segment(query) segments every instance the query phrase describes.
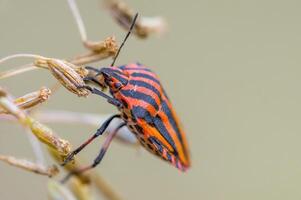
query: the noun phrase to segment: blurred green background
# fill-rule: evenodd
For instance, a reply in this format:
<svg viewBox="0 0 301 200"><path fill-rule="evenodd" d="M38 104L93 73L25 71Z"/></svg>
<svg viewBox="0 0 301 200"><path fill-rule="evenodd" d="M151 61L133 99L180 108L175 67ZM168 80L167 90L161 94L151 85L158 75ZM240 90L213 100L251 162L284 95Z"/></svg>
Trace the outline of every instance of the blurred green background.
<svg viewBox="0 0 301 200"><path fill-rule="evenodd" d="M275 0L255 0L251 1L235 0L226 1L218 0L184 1L139 0L126 0L129 4L143 15L148 16L162 15L168 22L168 33L162 38L151 37L144 41L131 36L117 61L117 65L137 61L152 67L159 75L183 123L188 136L192 157L192 168L186 173L182 173L143 150L138 150L115 142L111 147L103 163L97 169L125 199L167 199L238 200L259 199L266 200L301 199L301 162L300 155L301 125L301 96L300 87L301 59L300 55L301 39L300 10L301 2L296 0L279 1ZM80 41L79 34L66 1L34 1L0 0L0 57L16 53L34 53L50 57L67 58L84 51ZM0 199L46 199L46 184L47 178L35 175L0 163ZM91 40L99 40L114 34L120 42L125 33L101 7L99 1L77 1ZM46 108L95 113L111 113L117 110L98 97L79 98L62 89L48 101ZM1 121L0 154L6 154L34 159L30 146L22 128L18 125ZM56 81L46 72L41 70L0 81L3 85L16 96L38 89L43 85L50 85ZM49 124L53 129L76 146L94 132L95 128L78 125L63 125ZM99 140L91 145L82 155L86 159L92 161L103 140ZM21 59L0 66L2 70L30 61ZM108 65L110 59L93 66Z"/></svg>

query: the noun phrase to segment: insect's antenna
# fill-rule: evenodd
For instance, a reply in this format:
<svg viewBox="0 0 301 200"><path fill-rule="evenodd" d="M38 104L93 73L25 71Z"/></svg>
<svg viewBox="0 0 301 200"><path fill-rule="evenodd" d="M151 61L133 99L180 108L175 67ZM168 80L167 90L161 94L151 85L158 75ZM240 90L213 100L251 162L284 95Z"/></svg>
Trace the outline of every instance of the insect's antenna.
<svg viewBox="0 0 301 200"><path fill-rule="evenodd" d="M136 13L133 20L129 30L123 41L118 50L115 57L114 57L113 61L111 65L111 67L114 65L117 58L120 52L120 51L124 45L125 43L132 31L136 22L138 15L138 13Z"/></svg>

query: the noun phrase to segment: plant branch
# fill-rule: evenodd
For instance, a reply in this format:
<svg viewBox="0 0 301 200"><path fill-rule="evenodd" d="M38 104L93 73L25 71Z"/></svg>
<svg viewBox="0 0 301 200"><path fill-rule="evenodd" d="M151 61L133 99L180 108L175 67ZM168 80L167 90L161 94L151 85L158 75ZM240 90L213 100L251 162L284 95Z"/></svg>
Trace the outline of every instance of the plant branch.
<svg viewBox="0 0 301 200"><path fill-rule="evenodd" d="M0 155L0 160L6 163L19 168L42 175L47 175L45 176L51 177L55 176L59 171L57 167L56 166L46 167L42 165L34 163L24 159L17 159L14 157L10 156Z"/></svg>

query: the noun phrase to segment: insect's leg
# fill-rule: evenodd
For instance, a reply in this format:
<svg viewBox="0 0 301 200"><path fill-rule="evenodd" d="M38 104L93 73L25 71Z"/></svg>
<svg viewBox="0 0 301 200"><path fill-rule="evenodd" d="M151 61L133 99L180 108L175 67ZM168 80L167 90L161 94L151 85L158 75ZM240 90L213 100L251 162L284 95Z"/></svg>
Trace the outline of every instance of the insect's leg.
<svg viewBox="0 0 301 200"><path fill-rule="evenodd" d="M85 85L86 86L82 86L78 88L85 88L89 90L90 90L91 93L101 96L107 99L108 102L116 106L116 107L120 107L118 108L122 107L122 103L116 99L113 98L109 96L103 92L95 88L93 88L89 86Z"/></svg>
<svg viewBox="0 0 301 200"><path fill-rule="evenodd" d="M67 156L64 161L61 165L63 166L65 165L72 160L75 155L77 154L85 147L89 144L96 138L100 135L104 134L103 133L109 125L111 121L115 118L120 118L120 116L121 115L118 114L114 115L109 118L103 123L99 129L97 129L96 133L81 145L76 149L69 154Z"/></svg>
<svg viewBox="0 0 301 200"><path fill-rule="evenodd" d="M101 84L100 84L98 80L97 80L95 76L88 76L84 78L83 79L85 83L87 82L91 82L102 88L105 86Z"/></svg>
<svg viewBox="0 0 301 200"><path fill-rule="evenodd" d="M71 176L78 174L80 174L88 170L96 167L102 160L108 148L114 137L120 129L126 125L126 123L123 123L119 125L114 131L109 134L104 143L98 155L95 159L93 163L91 165L81 168L69 173L61 182L63 183L67 181Z"/></svg>

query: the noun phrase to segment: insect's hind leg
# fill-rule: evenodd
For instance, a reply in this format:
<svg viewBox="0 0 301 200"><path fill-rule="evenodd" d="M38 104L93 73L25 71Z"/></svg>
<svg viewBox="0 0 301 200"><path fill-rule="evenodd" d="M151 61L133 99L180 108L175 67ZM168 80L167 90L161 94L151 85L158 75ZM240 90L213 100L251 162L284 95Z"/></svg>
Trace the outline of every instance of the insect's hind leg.
<svg viewBox="0 0 301 200"><path fill-rule="evenodd" d="M126 123L121 123L114 131L109 134L101 148L101 149L98 155L95 159L93 163L91 165L81 168L69 173L61 182L64 183L72 176L78 174L80 174L86 171L96 167L102 160L113 139L117 133L122 127L126 126Z"/></svg>
<svg viewBox="0 0 301 200"><path fill-rule="evenodd" d="M94 135L87 140L81 145L76 149L69 154L67 156L64 161L61 165L63 166L65 165L72 160L75 155L77 154L84 148L89 144L96 138L100 135L104 134L103 133L109 125L113 119L122 117L118 114L116 114L107 119L96 132Z"/></svg>

